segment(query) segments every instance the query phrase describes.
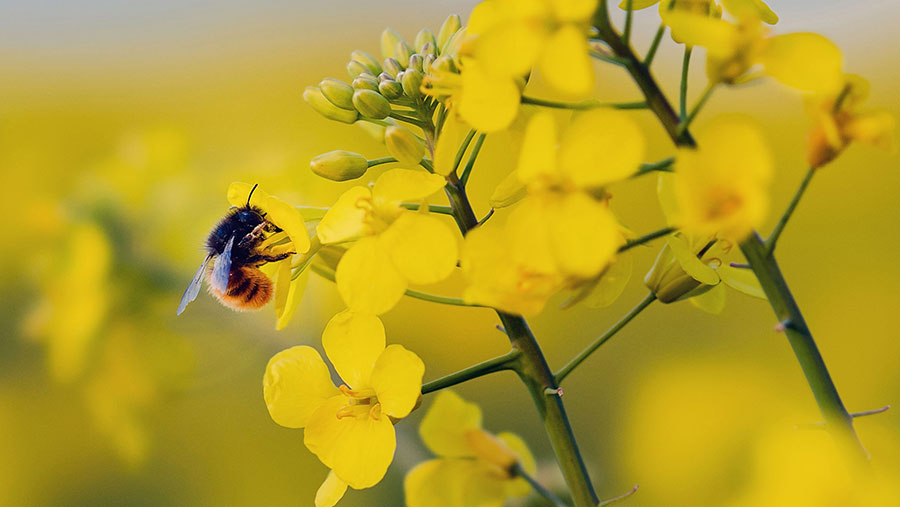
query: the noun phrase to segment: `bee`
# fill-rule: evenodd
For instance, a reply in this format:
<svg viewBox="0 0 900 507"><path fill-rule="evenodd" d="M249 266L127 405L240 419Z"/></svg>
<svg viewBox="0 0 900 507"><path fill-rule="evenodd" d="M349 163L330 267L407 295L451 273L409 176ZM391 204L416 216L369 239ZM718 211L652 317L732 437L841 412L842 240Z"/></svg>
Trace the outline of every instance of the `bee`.
<svg viewBox="0 0 900 507"><path fill-rule="evenodd" d="M238 311L259 309L270 301L274 291L272 280L258 268L266 263L279 261L287 258L295 252L271 253L263 244L269 235L280 232L280 228L266 219L266 215L261 208L250 205L250 198L258 185L254 185L249 194L246 205L232 208L226 216L213 228L206 241L206 256L182 297L176 315L181 314L189 303L196 299L205 275L210 292L217 297L222 304Z"/></svg>

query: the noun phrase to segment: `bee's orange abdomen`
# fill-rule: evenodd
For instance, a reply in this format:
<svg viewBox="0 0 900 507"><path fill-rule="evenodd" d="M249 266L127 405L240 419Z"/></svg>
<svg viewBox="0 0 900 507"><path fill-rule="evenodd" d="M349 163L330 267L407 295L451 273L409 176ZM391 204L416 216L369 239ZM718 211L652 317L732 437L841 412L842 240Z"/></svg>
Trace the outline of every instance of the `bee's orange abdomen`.
<svg viewBox="0 0 900 507"><path fill-rule="evenodd" d="M213 294L225 305L236 310L256 310L267 304L273 296L273 284L270 278L257 268L248 266L232 268L225 294L212 289Z"/></svg>

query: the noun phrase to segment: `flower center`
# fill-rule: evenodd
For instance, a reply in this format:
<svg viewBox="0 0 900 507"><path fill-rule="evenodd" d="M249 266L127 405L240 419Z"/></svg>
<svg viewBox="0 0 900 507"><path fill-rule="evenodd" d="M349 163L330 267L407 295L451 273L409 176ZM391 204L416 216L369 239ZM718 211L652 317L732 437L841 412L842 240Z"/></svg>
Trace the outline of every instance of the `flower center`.
<svg viewBox="0 0 900 507"><path fill-rule="evenodd" d="M374 389L368 388L354 390L345 385L341 385L339 389L343 395L347 396L347 403L338 410L336 415L339 420L345 417L363 418L367 417L378 421L381 417L381 406L378 400Z"/></svg>

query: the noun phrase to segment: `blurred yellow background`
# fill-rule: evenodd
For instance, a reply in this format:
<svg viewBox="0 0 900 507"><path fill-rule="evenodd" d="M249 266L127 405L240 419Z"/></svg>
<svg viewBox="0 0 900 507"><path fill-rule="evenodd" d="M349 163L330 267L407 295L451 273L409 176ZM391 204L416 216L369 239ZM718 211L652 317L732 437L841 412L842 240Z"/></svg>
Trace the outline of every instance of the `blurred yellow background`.
<svg viewBox="0 0 900 507"><path fill-rule="evenodd" d="M87 0L79 2L9 2L0 4L0 167L5 185L1 202L6 229L0 252L0 322L6 331L0 342L0 505L309 505L327 470L302 446L302 433L273 424L262 401L261 379L268 357L292 344L318 345L324 322L342 307L330 282L314 277L289 328L276 333L271 308L250 315L230 312L204 293L177 319L174 308L202 257L205 235L227 208L225 190L235 180L254 182L296 205L328 206L345 187L312 176L307 161L322 152L343 148L379 158L385 150L356 127L327 122L303 103L300 91L327 76L345 78L344 66L354 48L377 53L379 32L390 25L410 40L423 25L436 30L449 13L468 14L475 2L162 1L150 3ZM819 420L814 401L767 304L731 292L724 314L710 317L686 303L652 307L565 381L565 397L570 418L601 496L613 496L641 484L627 505L759 505L753 498L784 498L770 480L781 449L795 447L827 464L827 446L793 426ZM897 403L900 392L900 326L894 313L900 306L899 157L856 145L817 176L779 245L778 258L851 412ZM891 0L851 2L770 0L781 17L777 32L818 31L843 48L846 68L872 82L870 105L900 114L898 3ZM506 351L508 344L490 310L442 307L407 299L385 317L389 343L401 343L423 357L429 380ZM760 119L777 154L778 172L773 188L772 223L802 177L806 121L800 97L775 83L717 91L698 123L718 112L745 112ZM619 302L601 311L579 307L562 312L553 304L531 323L552 365L558 367L644 297L642 279L659 245L637 251L634 277ZM513 374L502 373L461 386L456 390L484 408L486 429L522 434L543 464L542 481L558 482L549 446L530 399ZM398 452L384 482L371 490L348 493L341 505L400 505L403 473L428 455L416 434L422 410L398 425ZM649 232L663 225L651 176L612 188L614 211L637 233ZM857 420L858 431L879 470L896 470L900 463L900 412ZM479 216L487 211L487 196L512 166L503 137L489 141L472 177L471 198ZM601 65L597 95L607 101L639 98L620 69ZM653 69L671 96L676 92L681 50L666 37ZM649 131L652 161L672 154L671 146L649 112L634 113ZM657 26L652 9L637 14L634 41L643 51ZM693 98L705 83L701 59L696 57L691 83ZM813 470L797 483L840 485ZM458 295L463 281L457 277L433 291Z"/></svg>

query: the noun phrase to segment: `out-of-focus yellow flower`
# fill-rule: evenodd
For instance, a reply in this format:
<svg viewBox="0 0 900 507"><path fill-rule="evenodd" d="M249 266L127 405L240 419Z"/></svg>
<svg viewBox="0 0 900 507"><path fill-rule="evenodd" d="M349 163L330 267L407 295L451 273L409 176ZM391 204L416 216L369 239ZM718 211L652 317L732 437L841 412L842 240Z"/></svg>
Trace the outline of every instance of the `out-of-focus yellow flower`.
<svg viewBox="0 0 900 507"><path fill-rule="evenodd" d="M721 18L722 8L716 0L632 0L632 10L640 10L659 3L659 12L664 24L668 24L669 15L674 14L685 13L714 18ZM726 0L720 3L726 4L730 12L739 18L750 17L756 17L768 24L776 24L779 18L762 0L744 0L730 1ZM623 9L627 9L629 0L622 0L618 6ZM677 39L673 33L673 37L678 42L684 42Z"/></svg>
<svg viewBox="0 0 900 507"><path fill-rule="evenodd" d="M719 116L697 132L698 148L679 148L675 164L674 191L678 207L676 224L690 235L702 237L715 235L738 243L754 228L759 226L767 213L768 201L767 186L772 174L772 159L767 145L760 130L747 119L737 116Z"/></svg>
<svg viewBox="0 0 900 507"><path fill-rule="evenodd" d="M275 422L288 428L304 428L304 444L332 471L321 487L316 498L317 507L331 507L341 498L348 485L356 490L371 487L381 480L392 460L396 445L393 422L407 416L415 406L420 396L424 365L416 354L395 343L386 347L384 328L378 317L347 311L338 314L329 321L323 333L322 342L326 354L345 384L335 387L332 383L328 368L317 351L310 346L296 346L278 353L268 363L264 379L264 396L270 415Z"/></svg>
<svg viewBox="0 0 900 507"><path fill-rule="evenodd" d="M563 287L574 288L592 281L609 266L623 240L618 224L604 201L597 199L603 185L626 178L637 170L644 153L644 140L638 127L622 111L596 110L579 115L566 130L558 145L555 119L548 113L538 113L528 123L516 173L520 182L527 187L528 194L512 212L504 228L493 227L472 231L467 236L461 264L471 284L464 293L465 300L492 306L515 313L532 314L539 312L548 297Z"/></svg>
<svg viewBox="0 0 900 507"><path fill-rule="evenodd" d="M455 267L458 256L457 239L449 228L438 219L425 213L408 210L400 205L403 201L421 201L444 186L445 179L434 174L404 169L394 169L381 174L372 188L360 186L354 187L345 192L325 215L317 227L317 234L322 244L327 245L355 241L340 260L335 273L338 290L346 304L353 310L380 315L389 310L399 301L409 284L432 284L447 278Z"/></svg>
<svg viewBox="0 0 900 507"><path fill-rule="evenodd" d="M810 167L818 168L836 158L852 141L858 141L891 151L894 146L894 131L896 120L891 114L883 110L865 111L859 110L869 95L869 83L860 76L849 74L844 77L844 85L839 89L813 96L808 100L808 110L816 123L808 135L807 158Z"/></svg>
<svg viewBox="0 0 900 507"><path fill-rule="evenodd" d="M517 465L530 474L534 473L536 466L534 459L524 442L516 435L506 432L495 436L481 428L481 410L477 405L465 401L452 391L442 391L437 397L420 425L420 435L425 444L438 458L421 463L407 474L404 484L407 507L429 507L502 506L507 498L527 495L530 487L524 480L515 476L515 469Z"/></svg>

